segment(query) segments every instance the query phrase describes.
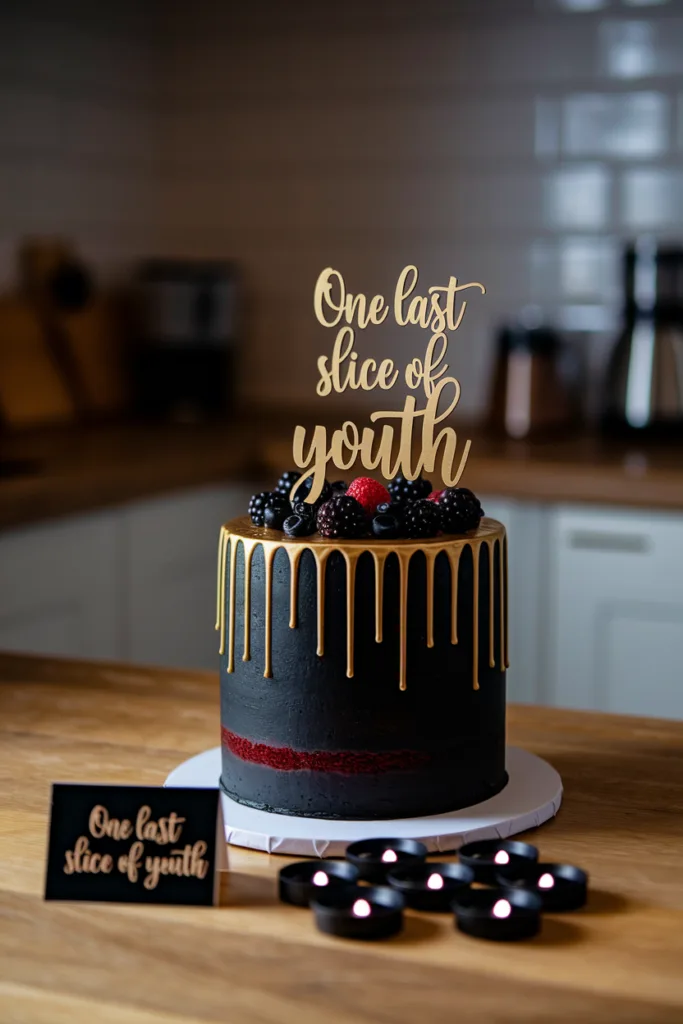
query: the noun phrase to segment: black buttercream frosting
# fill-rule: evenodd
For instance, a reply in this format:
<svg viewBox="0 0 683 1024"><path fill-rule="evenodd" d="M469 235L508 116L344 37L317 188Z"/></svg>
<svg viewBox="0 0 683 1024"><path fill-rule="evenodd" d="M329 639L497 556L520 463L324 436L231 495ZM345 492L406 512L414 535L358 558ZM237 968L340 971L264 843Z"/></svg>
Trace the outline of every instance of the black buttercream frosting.
<svg viewBox="0 0 683 1024"><path fill-rule="evenodd" d="M346 565L339 551L329 555L325 581L325 653L317 656L317 569L311 551L303 551L299 567L298 627L290 628L290 563L285 550L278 550L274 557L272 591L272 678L264 678L265 595L263 551L259 544L254 551L251 572L251 660L242 661L244 626L244 556L239 544L237 558L234 673L227 674L228 655L221 656L221 722L224 729L251 744L303 752L388 753L388 770L357 773L303 769L283 770L236 755L224 741L221 784L226 793L241 803L282 813L326 818L375 819L418 816L455 810L487 799L505 786L505 674L501 669L499 546L494 557L494 644L496 668L489 668L489 550L481 546L479 572L479 690L473 688L473 557L466 545L460 559L458 590L458 645L451 644L451 569L445 553L437 556L434 578L434 647L427 648L426 560L419 551L410 562L408 597L407 690L399 689L399 566L395 555L390 555L385 565L383 643L375 642L375 569L371 553L363 553L357 564L355 607L355 671L352 679L346 676ZM397 768L391 752L406 752L405 767Z"/></svg>

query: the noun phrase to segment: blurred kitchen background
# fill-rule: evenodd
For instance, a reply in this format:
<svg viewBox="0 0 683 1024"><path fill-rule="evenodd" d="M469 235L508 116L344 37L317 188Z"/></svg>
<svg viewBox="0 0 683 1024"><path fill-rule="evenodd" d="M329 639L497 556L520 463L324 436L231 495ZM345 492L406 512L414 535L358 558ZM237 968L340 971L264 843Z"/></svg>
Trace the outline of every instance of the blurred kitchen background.
<svg viewBox="0 0 683 1024"><path fill-rule="evenodd" d="M212 629L217 529L290 465L291 426L298 421L337 423L346 408L359 418L378 405L376 393L353 392L315 404L316 358L333 341L312 316L312 289L319 271L330 264L343 272L350 290L389 294L403 265L417 263L424 285L457 278L485 282L488 296L472 301L448 354L464 391L456 420L474 445L462 483L480 492L487 512L505 521L511 537L511 699L683 718L683 0L253 0L249 3L3 0L0 17L0 649L214 669L218 650ZM363 336L368 354L404 361L424 348L424 334L385 327Z"/></svg>

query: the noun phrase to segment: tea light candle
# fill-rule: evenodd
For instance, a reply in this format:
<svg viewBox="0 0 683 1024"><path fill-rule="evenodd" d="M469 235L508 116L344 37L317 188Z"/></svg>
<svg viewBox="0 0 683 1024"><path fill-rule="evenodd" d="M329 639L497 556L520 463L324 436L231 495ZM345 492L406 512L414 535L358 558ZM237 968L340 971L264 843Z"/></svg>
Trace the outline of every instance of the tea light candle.
<svg viewBox="0 0 683 1024"><path fill-rule="evenodd" d="M299 906L308 907L312 897L322 890L355 885L359 877L357 869L350 863L343 861L323 861L309 860L294 863L282 868L279 873L279 895L281 901Z"/></svg>
<svg viewBox="0 0 683 1024"><path fill-rule="evenodd" d="M504 867L538 862L538 849L532 845L516 841L492 839L473 842L462 846L458 852L459 862L473 869L476 881L488 884L494 884L498 870Z"/></svg>
<svg viewBox="0 0 683 1024"><path fill-rule="evenodd" d="M497 875L501 885L518 887L538 893L545 911L569 911L578 909L586 903L588 879L587 873L578 867L565 864L537 863L527 863L501 868Z"/></svg>
<svg viewBox="0 0 683 1024"><path fill-rule="evenodd" d="M449 911L454 897L460 890L467 888L474 879L474 873L472 869L461 864L426 862L394 868L387 872L387 881L391 887L402 893L408 906L421 911Z"/></svg>
<svg viewBox="0 0 683 1024"><path fill-rule="evenodd" d="M356 841L346 848L346 859L357 868L361 879L382 884L386 879L387 872L397 866L405 866L422 863L425 859L428 851L425 845L415 840L405 839L389 839L380 838Z"/></svg>
<svg viewBox="0 0 683 1024"><path fill-rule="evenodd" d="M507 888L471 889L459 891L452 903L456 926L459 930L471 936L497 941L514 941L533 937L540 931L542 902L540 896L528 890Z"/></svg>
<svg viewBox="0 0 683 1024"><path fill-rule="evenodd" d="M340 937L359 939L379 939L391 937L402 930L404 898L397 890L383 886L348 886L319 890L312 899L310 904L320 931Z"/></svg>

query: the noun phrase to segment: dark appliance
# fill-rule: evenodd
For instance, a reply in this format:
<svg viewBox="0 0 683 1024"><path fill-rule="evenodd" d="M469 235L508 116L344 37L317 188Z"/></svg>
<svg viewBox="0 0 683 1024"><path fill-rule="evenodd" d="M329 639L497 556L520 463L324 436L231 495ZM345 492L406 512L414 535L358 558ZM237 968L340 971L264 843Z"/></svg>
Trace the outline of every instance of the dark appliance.
<svg viewBox="0 0 683 1024"><path fill-rule="evenodd" d="M623 330L615 345L608 367L603 406L603 423L608 430L634 434L683 435L683 249L660 246L652 240L643 240L627 248L624 259L625 308Z"/></svg>
<svg viewBox="0 0 683 1024"><path fill-rule="evenodd" d="M138 411L146 415L181 420L202 420L224 417L234 405L238 324L239 283L236 268L230 262L216 262L154 259L142 264L137 275L138 311L138 333L133 370Z"/></svg>

